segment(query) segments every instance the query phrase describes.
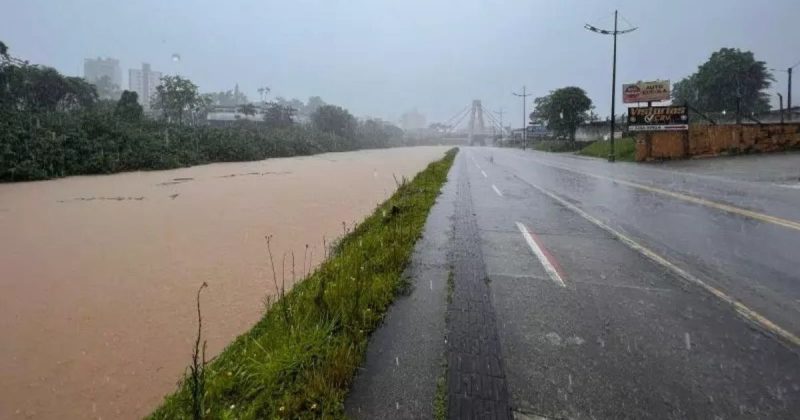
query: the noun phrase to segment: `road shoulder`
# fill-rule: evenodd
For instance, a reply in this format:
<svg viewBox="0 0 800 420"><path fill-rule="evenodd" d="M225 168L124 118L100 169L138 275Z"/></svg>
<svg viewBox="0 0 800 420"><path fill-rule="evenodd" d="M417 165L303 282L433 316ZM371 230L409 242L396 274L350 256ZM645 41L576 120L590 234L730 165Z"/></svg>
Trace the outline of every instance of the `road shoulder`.
<svg viewBox="0 0 800 420"><path fill-rule="evenodd" d="M404 275L409 280L409 287L406 293L398 297L389 309L383 323L370 338L365 359L345 401L345 411L348 417L358 419L391 418L433 418L434 403L437 379L441 373L445 347L445 314L447 303L447 283L450 270L449 253L453 227L453 220L459 164L454 164L451 170L448 179L427 218L422 237L417 243L409 265Z"/></svg>

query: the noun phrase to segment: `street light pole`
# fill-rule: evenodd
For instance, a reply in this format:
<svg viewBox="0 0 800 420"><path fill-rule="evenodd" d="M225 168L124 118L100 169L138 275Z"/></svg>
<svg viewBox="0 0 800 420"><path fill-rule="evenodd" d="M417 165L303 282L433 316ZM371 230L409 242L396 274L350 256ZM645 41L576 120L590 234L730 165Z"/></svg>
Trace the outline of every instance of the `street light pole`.
<svg viewBox="0 0 800 420"><path fill-rule="evenodd" d="M614 31L601 29L588 24L583 25L585 29L605 35L612 35L613 37L612 75L612 86L611 109L610 140L610 149L608 159L609 162L615 162L615 153L614 149L615 143L615 102L616 80L616 63L617 41L617 35L624 34L635 30L638 28L634 27L624 30L618 30L618 11L614 10Z"/></svg>
<svg viewBox="0 0 800 420"><path fill-rule="evenodd" d="M615 9L614 16L613 47L612 81L611 91L611 108L610 141L610 147L608 159L609 162L615 162L615 110L616 62L617 40L617 21L618 11Z"/></svg>
<svg viewBox="0 0 800 420"><path fill-rule="evenodd" d="M788 76L787 99L787 108L789 111L789 120L793 119L792 118L792 110L791 112L792 104L792 73L793 67L789 67L787 71L788 72Z"/></svg>
<svg viewBox="0 0 800 420"><path fill-rule="evenodd" d="M511 93L514 95L522 98L523 110L523 122L522 126L523 132L523 150L527 147L527 127L526 120L527 122L526 107L526 98L531 95L526 92L526 86L523 86L522 95L514 92Z"/></svg>

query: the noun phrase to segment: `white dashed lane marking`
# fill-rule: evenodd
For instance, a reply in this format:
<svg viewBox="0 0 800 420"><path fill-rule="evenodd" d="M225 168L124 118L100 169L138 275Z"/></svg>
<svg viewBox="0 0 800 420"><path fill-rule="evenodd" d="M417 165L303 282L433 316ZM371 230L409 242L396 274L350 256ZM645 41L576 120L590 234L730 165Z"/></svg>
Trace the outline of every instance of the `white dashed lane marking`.
<svg viewBox="0 0 800 420"><path fill-rule="evenodd" d="M528 181L523 181L598 227L606 231L629 247L658 264L669 270L686 281L702 288L723 302L732 306L739 315L778 337L795 346L800 346L800 337L786 330L721 290L705 282L683 269L679 267L660 255L607 225L598 219L590 215L578 207L555 194L539 186ZM521 231L525 228L518 223Z"/></svg>
<svg viewBox="0 0 800 420"><path fill-rule="evenodd" d="M494 191L499 197L503 197L503 195L501 191L493 184L492 183L492 188Z"/></svg>

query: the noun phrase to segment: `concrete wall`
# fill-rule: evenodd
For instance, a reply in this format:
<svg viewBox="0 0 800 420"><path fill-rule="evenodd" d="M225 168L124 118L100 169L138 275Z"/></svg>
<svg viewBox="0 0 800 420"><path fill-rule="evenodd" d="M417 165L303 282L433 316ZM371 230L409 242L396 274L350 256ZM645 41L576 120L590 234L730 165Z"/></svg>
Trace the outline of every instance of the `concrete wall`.
<svg viewBox="0 0 800 420"><path fill-rule="evenodd" d="M678 159L694 157L714 156L722 154L731 154L780 151L800 147L800 123L784 124L772 124L716 125L692 125L688 131L638 133L635 156L637 161L669 159Z"/></svg>

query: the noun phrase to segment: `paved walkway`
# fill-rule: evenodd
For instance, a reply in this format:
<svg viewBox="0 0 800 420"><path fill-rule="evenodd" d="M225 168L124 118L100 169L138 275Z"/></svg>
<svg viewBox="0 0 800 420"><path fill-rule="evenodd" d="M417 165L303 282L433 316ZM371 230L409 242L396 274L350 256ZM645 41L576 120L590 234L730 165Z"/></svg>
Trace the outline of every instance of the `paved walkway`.
<svg viewBox="0 0 800 420"><path fill-rule="evenodd" d="M345 411L350 418L361 419L390 419L433 418L433 413L437 379L444 374L443 365L445 358L445 314L447 303L447 281L450 270L449 254L453 228L452 219L456 194L456 185L450 181L444 187L429 215L421 239L417 242L410 264L405 273L411 283L409 292L398 297L389 310L380 328L371 336L365 361L345 402ZM454 167L451 176L456 172Z"/></svg>

